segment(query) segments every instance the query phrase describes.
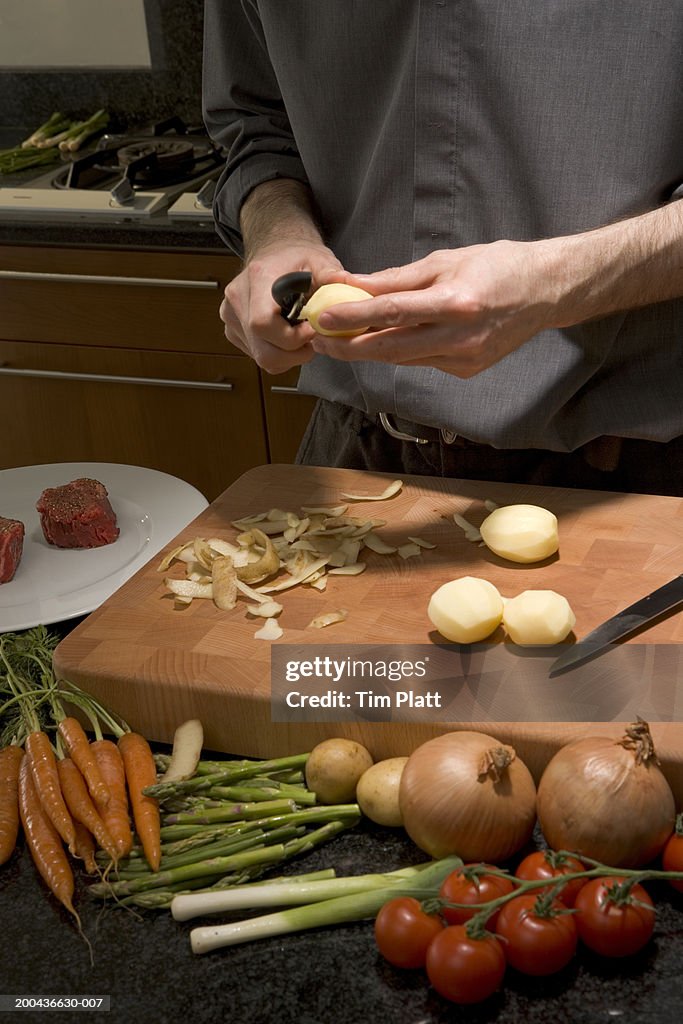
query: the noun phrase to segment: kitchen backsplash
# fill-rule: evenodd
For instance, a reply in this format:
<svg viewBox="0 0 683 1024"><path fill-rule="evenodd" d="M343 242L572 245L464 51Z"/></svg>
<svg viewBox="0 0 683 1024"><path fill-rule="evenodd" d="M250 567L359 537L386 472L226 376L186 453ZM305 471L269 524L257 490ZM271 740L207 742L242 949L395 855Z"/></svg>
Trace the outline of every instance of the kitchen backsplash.
<svg viewBox="0 0 683 1024"><path fill-rule="evenodd" d="M44 68L0 70L0 125L35 128L57 110L73 116L87 115L101 107L108 109L115 127L152 123L177 114L190 125L201 124L201 83L203 0L144 0L152 69L126 69L96 68L61 70Z"/></svg>

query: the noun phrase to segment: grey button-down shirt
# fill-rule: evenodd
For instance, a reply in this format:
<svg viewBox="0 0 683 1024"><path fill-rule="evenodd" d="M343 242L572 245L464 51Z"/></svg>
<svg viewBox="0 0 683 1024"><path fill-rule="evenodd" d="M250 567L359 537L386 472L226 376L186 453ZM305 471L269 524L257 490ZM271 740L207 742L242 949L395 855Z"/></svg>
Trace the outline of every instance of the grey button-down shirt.
<svg viewBox="0 0 683 1024"><path fill-rule="evenodd" d="M504 238L531 239L568 234L650 210L670 200L683 181L683 2L679 0L347 0L207 0L204 85L205 120L212 136L230 150L227 166L218 186L215 210L218 230L228 246L240 252L239 208L257 184L278 176L309 182L321 213L327 241L349 271L367 272L412 261L434 251ZM384 410L417 423L446 427L471 439L501 447L536 447L568 451L603 433L665 441L683 433L683 298L560 330L544 331L496 365L466 381L433 369L335 361L321 356L302 369L301 389L373 413Z"/></svg>

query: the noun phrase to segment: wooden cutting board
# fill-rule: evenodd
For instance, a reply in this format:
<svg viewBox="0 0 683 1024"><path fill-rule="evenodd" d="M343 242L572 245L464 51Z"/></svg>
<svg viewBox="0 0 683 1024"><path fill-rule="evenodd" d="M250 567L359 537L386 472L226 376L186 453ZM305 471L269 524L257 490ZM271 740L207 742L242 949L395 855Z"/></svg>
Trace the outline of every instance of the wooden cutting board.
<svg viewBox="0 0 683 1024"><path fill-rule="evenodd" d="M668 581L683 568L683 500L678 498L423 477L405 477L402 492L386 502L351 502L354 516L387 520L377 533L394 546L416 535L436 545L416 559L362 552L369 566L362 575L330 577L325 593L301 586L281 594L283 638L275 643L310 645L311 653L322 644L432 644L439 639L426 615L429 596L440 583L464 575L483 576L509 597L527 589L554 589L567 597L576 615L575 635L580 638L611 615ZM257 757L303 752L328 735L349 735L367 744L376 759L407 753L432 735L456 728L478 728L513 744L537 778L553 752L568 739L588 732L620 736L624 728L615 721L597 724L550 722L273 722L271 718L270 642L253 638L261 621L247 614L242 599L232 612L219 611L209 600L198 600L178 611L163 582L156 557L61 641L54 658L59 672L93 694L150 739L169 742L178 723L194 716L203 721L206 748ZM236 538L232 520L274 507L297 511L301 505L338 505L343 491L380 494L391 478L379 473L269 464L248 471L179 534L166 550L197 536ZM477 526L487 514L486 500L497 504L532 503L551 509L560 519L560 556L541 564L522 566L506 562L467 538L452 518L455 511ZM683 724L656 721L651 727L660 758L682 805L683 801ZM663 618L638 638L640 644L680 644L683 640L683 612ZM316 614L341 607L349 609L348 619L322 631L306 628Z"/></svg>

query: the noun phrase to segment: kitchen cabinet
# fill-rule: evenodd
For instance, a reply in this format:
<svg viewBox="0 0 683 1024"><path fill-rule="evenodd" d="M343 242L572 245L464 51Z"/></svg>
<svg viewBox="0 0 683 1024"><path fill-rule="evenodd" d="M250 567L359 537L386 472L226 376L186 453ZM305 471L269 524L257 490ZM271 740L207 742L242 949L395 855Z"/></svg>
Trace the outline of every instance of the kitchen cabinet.
<svg viewBox="0 0 683 1024"><path fill-rule="evenodd" d="M279 378L262 375L252 361L226 344L217 311L225 284L239 269L239 261L229 254L7 246L0 248L0 468L63 461L109 461L148 466L188 480L211 500L249 468L271 461L292 461L314 400L295 393L296 372Z"/></svg>
<svg viewBox="0 0 683 1024"><path fill-rule="evenodd" d="M273 376L261 371L261 380L264 402L266 429L271 463L289 464L293 462L316 402L312 396L298 392L296 386L300 370L296 368L283 374Z"/></svg>

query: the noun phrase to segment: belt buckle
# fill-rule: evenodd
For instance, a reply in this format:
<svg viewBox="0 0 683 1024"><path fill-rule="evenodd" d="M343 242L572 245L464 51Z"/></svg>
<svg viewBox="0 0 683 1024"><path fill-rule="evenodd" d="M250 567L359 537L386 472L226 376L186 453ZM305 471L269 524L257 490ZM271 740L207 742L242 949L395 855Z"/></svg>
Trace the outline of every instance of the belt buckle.
<svg viewBox="0 0 683 1024"><path fill-rule="evenodd" d="M388 414L380 411L379 419L382 426L389 435L399 440L412 442L418 444L425 444L430 443L428 439L418 437L399 430L392 424ZM457 439L458 435L453 431L447 428L442 427L439 432L443 443L449 445L454 443Z"/></svg>
<svg viewBox="0 0 683 1024"><path fill-rule="evenodd" d="M380 411L379 419L382 426L389 435L398 440L413 442L417 444L425 444L429 443L428 439L417 437L399 430L394 426L386 413Z"/></svg>

